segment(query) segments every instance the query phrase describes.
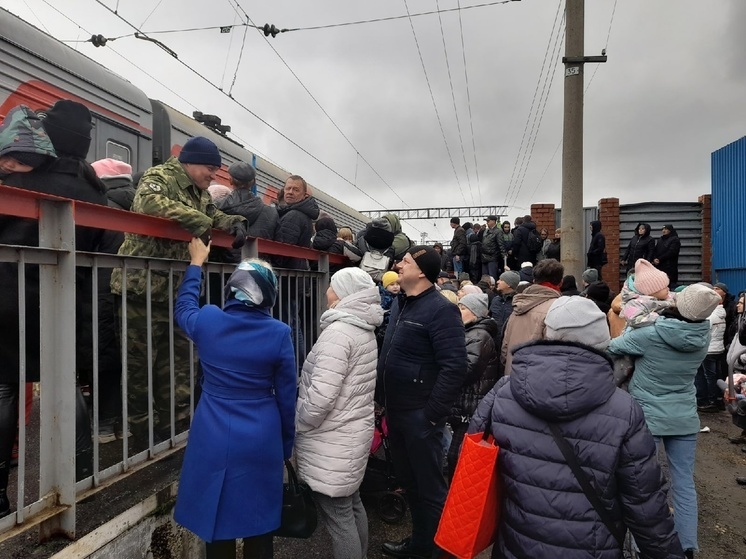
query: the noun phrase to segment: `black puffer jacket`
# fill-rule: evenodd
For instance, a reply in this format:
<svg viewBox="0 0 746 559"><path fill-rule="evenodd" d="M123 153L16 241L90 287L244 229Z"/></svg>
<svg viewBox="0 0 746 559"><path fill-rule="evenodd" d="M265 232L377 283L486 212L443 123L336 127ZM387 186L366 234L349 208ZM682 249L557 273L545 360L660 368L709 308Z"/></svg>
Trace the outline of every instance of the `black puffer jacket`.
<svg viewBox="0 0 746 559"><path fill-rule="evenodd" d="M433 286L418 295L395 300L378 363L378 382L376 387L378 400L391 410L410 410L423 409L428 421L438 422L448 417L463 385L466 372L465 332L458 308L441 295Z"/></svg>
<svg viewBox="0 0 746 559"><path fill-rule="evenodd" d="M276 241L303 247L310 248L313 231L312 222L319 217L319 208L315 198L308 197L299 202L278 207L279 221L275 237ZM276 256L275 265L281 268L300 270L309 270L308 260L300 258Z"/></svg>
<svg viewBox="0 0 746 559"><path fill-rule="evenodd" d="M495 337L498 332L498 326L492 318L480 318L476 321L465 325L465 336L467 356L467 372L463 387L452 412L453 416L463 418L466 423L476 410L480 401L493 387L499 376L499 353L495 348Z"/></svg>
<svg viewBox="0 0 746 559"><path fill-rule="evenodd" d="M24 189L103 205L107 204L104 186L88 163L69 157L61 157L41 169L28 173L15 173L4 178L4 184ZM0 300L0 359L3 365L0 374L0 384L17 384L19 367L18 280L17 264L13 263L0 263L0 282L4 295ZM92 342L92 304L91 289L92 277L90 268L78 267L76 271L76 315L75 320L77 340L76 368L80 377L89 378L93 367ZM26 279L26 381L36 383L39 379L40 328L39 323L39 269L37 265L27 266ZM39 246L38 223L34 220L2 216L0 220L0 244ZM95 252L99 251L102 238L102 230L80 227L75 228L75 250Z"/></svg>
<svg viewBox="0 0 746 559"><path fill-rule="evenodd" d="M623 260L626 264L626 271L633 269L636 261L641 258L652 262L653 258L653 254L655 247L655 240L650 236L651 228L650 224L646 223L638 223L635 229L635 235L630 241L624 255ZM640 235L638 231L641 226L645 227L644 235Z"/></svg>
<svg viewBox="0 0 746 559"><path fill-rule="evenodd" d="M652 559L682 559L684 555L676 533L662 485L654 440L646 425L642 410L629 394L614 387L611 361L603 354L587 346L560 342L538 341L514 350L511 376L500 380L482 400L469 427L470 432L482 431L487 421L491 422L492 432L500 448L499 469L503 487L503 503L497 541L493 549L492 559L545 558L580 559L623 559L622 549L586 497L553 438L548 423L555 422L575 452L581 467L619 528L628 527L645 557Z"/></svg>
<svg viewBox="0 0 746 559"><path fill-rule="evenodd" d="M672 225L666 225L670 232L668 235L662 235L657 242L653 254L653 259L658 259L659 263L655 266L666 273L669 278L669 287L673 288L677 286L678 282L678 263L681 244L679 237Z"/></svg>
<svg viewBox="0 0 746 559"><path fill-rule="evenodd" d="M274 240L279 218L277 208L267 205L247 188L238 188L217 203L218 208L228 215L241 215L247 219L249 226L248 236Z"/></svg>

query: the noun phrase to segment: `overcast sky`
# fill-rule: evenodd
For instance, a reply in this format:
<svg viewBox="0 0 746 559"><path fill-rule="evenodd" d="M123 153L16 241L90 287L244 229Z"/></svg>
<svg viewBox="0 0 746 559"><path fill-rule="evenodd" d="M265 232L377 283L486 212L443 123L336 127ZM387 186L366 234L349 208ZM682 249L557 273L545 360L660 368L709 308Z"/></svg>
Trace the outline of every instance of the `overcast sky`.
<svg viewBox="0 0 746 559"><path fill-rule="evenodd" d="M268 40L351 142L342 136L257 30L249 29L232 92L233 96L362 190L345 182L194 75L156 45L126 37L99 49L84 43L71 45L133 82L151 98L159 99L188 114L195 110L219 115L246 146L357 209L509 204L509 218L524 214L532 203L560 203L563 88L561 57L565 45L550 40L563 23L559 0L526 0L460 11L445 13L432 15L326 29L289 32ZM710 190L710 152L746 134L746 60L744 54L746 5L743 0L587 0L585 55L597 55L606 47L609 62L586 67L584 203L591 207L604 197L618 197L622 204L649 201L691 201ZM238 1L256 24L272 23L281 28L299 28L400 15L457 7L454 0L380 0L373 2L342 0ZM1 5L62 40L86 39L92 32L112 38L133 31L94 0L49 0L76 24L71 23L42 0L0 0ZM189 0L133 1L100 0L145 32L240 23L234 0ZM154 35L187 63L226 91L231 89L244 31L236 27L229 35L213 31ZM451 239L447 220L409 222L406 231L414 240L424 231L433 239ZM448 147L444 141L412 31L413 23ZM462 8L490 0L459 0ZM471 121L464 69L464 57L468 73ZM449 80L443 44L445 39L451 76ZM149 72L179 96L142 72ZM540 74L549 46L550 58Z"/></svg>

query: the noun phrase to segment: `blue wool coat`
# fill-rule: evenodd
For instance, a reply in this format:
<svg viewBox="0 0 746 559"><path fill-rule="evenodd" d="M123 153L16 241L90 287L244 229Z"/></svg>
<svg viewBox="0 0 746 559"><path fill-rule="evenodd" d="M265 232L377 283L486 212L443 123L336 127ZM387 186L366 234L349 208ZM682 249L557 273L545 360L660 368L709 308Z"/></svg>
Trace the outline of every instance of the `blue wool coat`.
<svg viewBox="0 0 746 559"><path fill-rule="evenodd" d="M288 326L274 319L264 310L249 307L234 299L228 301L223 309L210 305L199 308L198 302L202 268L189 265L179 290L175 307L175 319L196 345L203 368L202 394L192 424L183 464L174 516L176 521L206 541L243 538L267 533L279 528L282 501L283 459L291 456L294 441L295 427L296 365Z"/></svg>
<svg viewBox="0 0 746 559"><path fill-rule="evenodd" d="M646 427L642 411L629 395L614 386L611 363L604 355L589 347L565 342L537 341L513 350L512 376L503 378L481 402L469 428L470 432L482 431L489 420L499 447L499 470L502 483L502 506L498 537L492 553L493 559L547 558L570 559L622 559L622 549L586 497L553 438L548 423L555 422L573 449L579 462L619 529L628 528L645 556L651 559L679 559L684 556L667 504L653 438Z"/></svg>

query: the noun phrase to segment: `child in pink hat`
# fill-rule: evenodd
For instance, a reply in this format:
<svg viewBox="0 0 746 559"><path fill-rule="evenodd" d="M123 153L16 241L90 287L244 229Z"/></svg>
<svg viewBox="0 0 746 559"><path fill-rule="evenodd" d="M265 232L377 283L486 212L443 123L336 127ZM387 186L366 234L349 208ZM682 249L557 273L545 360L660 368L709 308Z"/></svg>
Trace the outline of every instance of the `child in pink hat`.
<svg viewBox="0 0 746 559"><path fill-rule="evenodd" d="M628 277L622 289L621 296L622 302L620 316L626 320L628 327L634 328L653 324L663 310L675 306L675 296L668 290L669 279L666 273L656 268L648 261L641 258L636 261L633 274Z"/></svg>

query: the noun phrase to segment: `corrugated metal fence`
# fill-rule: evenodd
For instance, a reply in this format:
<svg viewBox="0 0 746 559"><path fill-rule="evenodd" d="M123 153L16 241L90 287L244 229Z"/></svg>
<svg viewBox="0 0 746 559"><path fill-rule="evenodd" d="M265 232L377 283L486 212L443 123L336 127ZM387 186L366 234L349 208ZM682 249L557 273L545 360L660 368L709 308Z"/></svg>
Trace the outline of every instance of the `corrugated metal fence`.
<svg viewBox="0 0 746 559"><path fill-rule="evenodd" d="M746 289L746 245L743 241L742 230L743 213L746 206L746 136L712 153L711 159L712 187L712 217L713 277L727 284L732 292L740 291Z"/></svg>
<svg viewBox="0 0 746 559"><path fill-rule="evenodd" d="M701 281L702 275L702 221L701 216L702 208L700 203L647 202L647 203L620 205L620 260L623 256L630 241L634 237L635 229L638 223L647 223L651 225L651 234L656 240L660 238L663 224L672 224L676 230L681 241L681 249L679 257L679 283L687 284ZM622 280L625 276L624 270L621 270Z"/></svg>

